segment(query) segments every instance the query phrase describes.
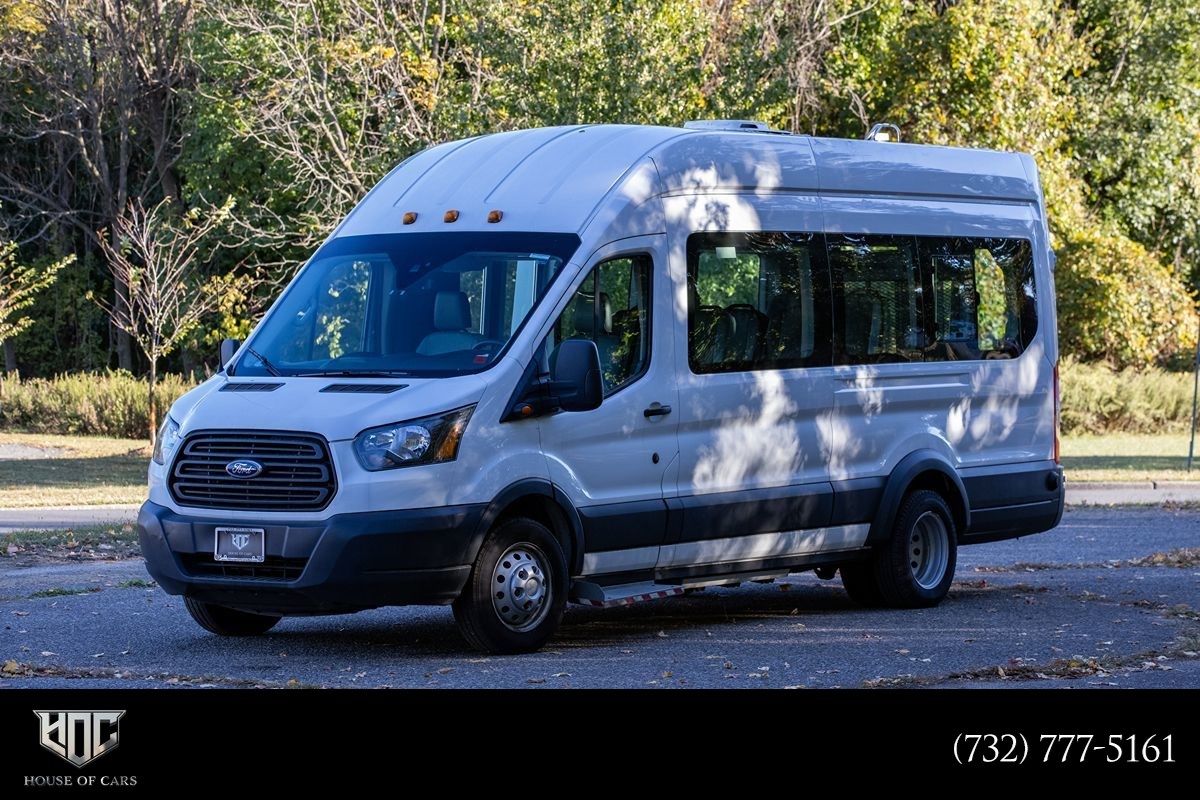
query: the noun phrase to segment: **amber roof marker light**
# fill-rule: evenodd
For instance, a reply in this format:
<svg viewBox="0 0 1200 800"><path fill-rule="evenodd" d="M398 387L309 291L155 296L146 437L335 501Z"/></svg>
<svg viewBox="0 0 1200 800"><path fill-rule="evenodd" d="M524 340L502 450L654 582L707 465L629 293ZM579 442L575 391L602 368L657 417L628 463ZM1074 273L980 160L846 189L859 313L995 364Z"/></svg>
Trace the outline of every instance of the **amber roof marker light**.
<svg viewBox="0 0 1200 800"><path fill-rule="evenodd" d="M489 211L487 218L488 223L499 223L503 217L503 212L497 208L493 210Z"/></svg>
<svg viewBox="0 0 1200 800"><path fill-rule="evenodd" d="M409 212L404 213L402 220L404 225L410 225L416 222L417 216L416 212L409 211Z"/></svg>
<svg viewBox="0 0 1200 800"><path fill-rule="evenodd" d="M446 211L443 218L445 223L452 223L456 221L459 217L459 211L452 209Z"/></svg>

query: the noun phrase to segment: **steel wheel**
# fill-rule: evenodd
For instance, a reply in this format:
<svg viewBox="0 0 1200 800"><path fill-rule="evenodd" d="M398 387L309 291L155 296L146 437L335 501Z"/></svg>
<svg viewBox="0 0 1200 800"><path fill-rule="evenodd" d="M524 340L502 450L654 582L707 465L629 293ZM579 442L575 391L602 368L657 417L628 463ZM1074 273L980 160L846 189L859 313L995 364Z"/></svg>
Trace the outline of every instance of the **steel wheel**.
<svg viewBox="0 0 1200 800"><path fill-rule="evenodd" d="M508 629L520 633L536 627L543 619L551 605L552 587L546 576L547 557L534 545L522 542L509 547L497 561L492 576L492 602L497 616Z"/></svg>
<svg viewBox="0 0 1200 800"><path fill-rule="evenodd" d="M948 530L941 516L931 511L926 511L918 517L911 530L910 540L908 544L908 561L914 582L923 589L930 590L935 589L942 581L945 575L949 560L950 547Z"/></svg>

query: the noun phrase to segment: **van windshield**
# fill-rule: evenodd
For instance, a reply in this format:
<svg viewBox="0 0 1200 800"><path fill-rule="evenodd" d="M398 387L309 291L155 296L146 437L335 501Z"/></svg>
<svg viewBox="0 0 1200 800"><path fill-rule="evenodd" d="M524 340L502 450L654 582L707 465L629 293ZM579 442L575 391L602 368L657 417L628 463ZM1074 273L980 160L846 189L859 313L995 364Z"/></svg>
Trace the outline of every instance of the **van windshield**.
<svg viewBox="0 0 1200 800"><path fill-rule="evenodd" d="M498 359L581 242L575 234L544 233L436 232L339 237L324 244L282 294L230 373L244 376L395 375L437 377L476 372L487 368Z"/></svg>

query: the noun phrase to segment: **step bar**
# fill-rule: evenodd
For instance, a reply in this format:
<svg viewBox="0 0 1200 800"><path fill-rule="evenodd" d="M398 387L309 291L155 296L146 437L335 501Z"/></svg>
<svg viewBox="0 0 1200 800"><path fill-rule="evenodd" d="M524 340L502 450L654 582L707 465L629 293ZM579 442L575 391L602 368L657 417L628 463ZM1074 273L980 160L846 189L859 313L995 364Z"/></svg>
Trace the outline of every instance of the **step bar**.
<svg viewBox="0 0 1200 800"><path fill-rule="evenodd" d="M647 601L682 595L687 591L716 586L728 586L748 582L768 583L790 574L790 569L729 574L704 578L685 579L677 583L660 583L653 581L645 581L612 585L602 585L583 579L573 581L569 597L573 603L603 608L619 607Z"/></svg>

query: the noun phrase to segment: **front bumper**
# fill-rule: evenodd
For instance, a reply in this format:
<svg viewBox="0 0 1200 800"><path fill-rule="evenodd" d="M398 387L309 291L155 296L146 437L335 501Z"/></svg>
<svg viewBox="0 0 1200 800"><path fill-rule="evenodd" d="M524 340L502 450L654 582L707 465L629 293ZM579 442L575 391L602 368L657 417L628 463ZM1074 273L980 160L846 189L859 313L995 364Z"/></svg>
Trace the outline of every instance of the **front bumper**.
<svg viewBox="0 0 1200 800"><path fill-rule="evenodd" d="M447 604L461 593L482 540L481 521L486 505L473 505L336 515L319 522L256 523L243 519L217 521L180 514L148 501L141 508L137 522L140 544L149 572L166 592L236 608L264 613L293 614L341 613L388 605ZM232 565L212 559L217 526L262 527L265 531L266 559L261 565Z"/></svg>

